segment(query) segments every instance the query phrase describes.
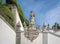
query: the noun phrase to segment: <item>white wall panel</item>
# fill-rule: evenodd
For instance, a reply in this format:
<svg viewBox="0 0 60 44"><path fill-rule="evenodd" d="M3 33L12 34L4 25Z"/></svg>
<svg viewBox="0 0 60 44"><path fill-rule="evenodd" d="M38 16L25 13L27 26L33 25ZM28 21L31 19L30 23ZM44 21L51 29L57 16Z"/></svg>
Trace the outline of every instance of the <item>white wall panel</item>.
<svg viewBox="0 0 60 44"><path fill-rule="evenodd" d="M0 17L0 44L16 44L16 34L12 28L10 28Z"/></svg>

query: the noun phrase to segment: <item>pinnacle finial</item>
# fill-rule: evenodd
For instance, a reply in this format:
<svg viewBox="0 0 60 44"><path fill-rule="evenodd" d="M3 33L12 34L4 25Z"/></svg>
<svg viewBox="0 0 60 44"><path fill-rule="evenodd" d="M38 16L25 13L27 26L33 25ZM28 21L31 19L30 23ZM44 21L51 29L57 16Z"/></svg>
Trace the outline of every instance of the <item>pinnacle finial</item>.
<svg viewBox="0 0 60 44"><path fill-rule="evenodd" d="M20 22L18 22L16 26L18 27L22 27L20 25Z"/></svg>
<svg viewBox="0 0 60 44"><path fill-rule="evenodd" d="M35 13L33 11L29 12L32 13L30 15L34 17L35 17Z"/></svg>
<svg viewBox="0 0 60 44"><path fill-rule="evenodd" d="M43 26L46 26L46 22L45 23L44 21Z"/></svg>
<svg viewBox="0 0 60 44"><path fill-rule="evenodd" d="M23 23L25 27L26 25L25 21L24 23Z"/></svg>
<svg viewBox="0 0 60 44"><path fill-rule="evenodd" d="M33 11L30 12L33 13Z"/></svg>
<svg viewBox="0 0 60 44"><path fill-rule="evenodd" d="M46 30L46 23L44 21L43 26L43 30Z"/></svg>

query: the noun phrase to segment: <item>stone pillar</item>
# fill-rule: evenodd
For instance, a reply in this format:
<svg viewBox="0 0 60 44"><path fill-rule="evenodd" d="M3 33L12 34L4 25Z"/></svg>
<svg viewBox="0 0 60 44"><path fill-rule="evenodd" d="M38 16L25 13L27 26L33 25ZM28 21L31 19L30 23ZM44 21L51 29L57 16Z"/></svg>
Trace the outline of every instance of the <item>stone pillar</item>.
<svg viewBox="0 0 60 44"><path fill-rule="evenodd" d="M43 44L48 44L48 33L46 32L41 33L43 34L42 36L43 38L42 37L43 41Z"/></svg>
<svg viewBox="0 0 60 44"><path fill-rule="evenodd" d="M16 44L21 44L21 32L17 31L16 34Z"/></svg>
<svg viewBox="0 0 60 44"><path fill-rule="evenodd" d="M18 21L18 24L16 26L16 44L21 44L21 34L20 27L20 23Z"/></svg>

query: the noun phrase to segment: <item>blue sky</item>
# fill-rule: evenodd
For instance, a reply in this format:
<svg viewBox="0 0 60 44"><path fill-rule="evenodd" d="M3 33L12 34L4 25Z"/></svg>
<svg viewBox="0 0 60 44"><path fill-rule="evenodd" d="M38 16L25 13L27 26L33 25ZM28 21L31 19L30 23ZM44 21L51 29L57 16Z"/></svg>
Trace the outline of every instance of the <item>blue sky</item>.
<svg viewBox="0 0 60 44"><path fill-rule="evenodd" d="M60 24L60 0L18 0L18 2L22 8L23 11L26 18L27 19L29 20L30 14L31 9L35 14L36 15L35 18L35 24L38 25L42 26L44 21L45 22L47 23L45 24L50 24L51 26L56 22Z"/></svg>

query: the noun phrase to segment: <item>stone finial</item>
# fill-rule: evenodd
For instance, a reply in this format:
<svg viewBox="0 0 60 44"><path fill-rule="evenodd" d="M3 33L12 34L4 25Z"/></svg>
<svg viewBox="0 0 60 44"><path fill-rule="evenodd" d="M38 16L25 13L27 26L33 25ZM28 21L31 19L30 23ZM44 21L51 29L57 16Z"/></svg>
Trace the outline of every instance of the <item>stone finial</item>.
<svg viewBox="0 0 60 44"><path fill-rule="evenodd" d="M25 22L23 23L24 27L26 27L26 23Z"/></svg>
<svg viewBox="0 0 60 44"><path fill-rule="evenodd" d="M53 29L57 30L57 23L55 23L55 28Z"/></svg>
<svg viewBox="0 0 60 44"><path fill-rule="evenodd" d="M35 15L32 10L30 14L30 20L29 25L26 29L25 27L25 34L24 34L26 38L28 38L32 43L34 39L35 40L38 36L39 34L39 30L35 27L34 23L34 19Z"/></svg>
<svg viewBox="0 0 60 44"><path fill-rule="evenodd" d="M19 21L16 26L16 32L20 32L21 30L20 31L21 26Z"/></svg>
<svg viewBox="0 0 60 44"><path fill-rule="evenodd" d="M50 29L50 25L48 23L47 27L48 25L47 29L49 30Z"/></svg>
<svg viewBox="0 0 60 44"><path fill-rule="evenodd" d="M30 14L31 17L35 17L35 15L33 11L31 11Z"/></svg>
<svg viewBox="0 0 60 44"><path fill-rule="evenodd" d="M43 26L43 30L46 30L46 23L44 21Z"/></svg>
<svg viewBox="0 0 60 44"><path fill-rule="evenodd" d="M34 28L34 19L35 15L33 11L31 11L30 14L30 20L29 27Z"/></svg>
<svg viewBox="0 0 60 44"><path fill-rule="evenodd" d="M16 26L16 27L20 28L21 26L20 27L20 22L18 22Z"/></svg>
<svg viewBox="0 0 60 44"><path fill-rule="evenodd" d="M44 27L46 27L46 23L44 21L43 26Z"/></svg>
<svg viewBox="0 0 60 44"><path fill-rule="evenodd" d="M21 28L20 22L18 22L15 27L16 32L20 32L20 26Z"/></svg>

